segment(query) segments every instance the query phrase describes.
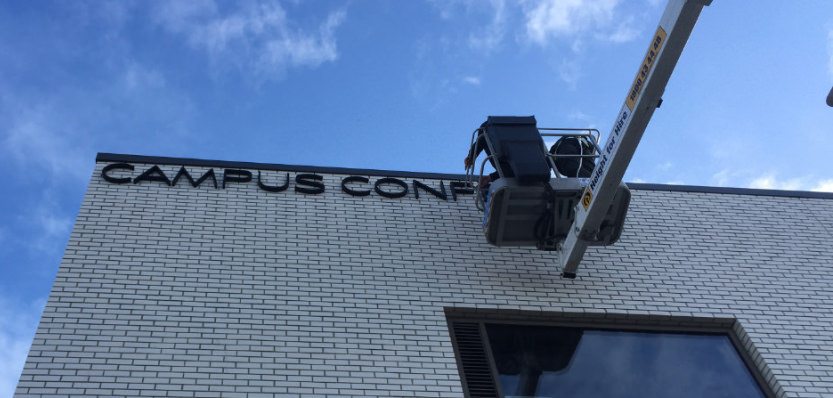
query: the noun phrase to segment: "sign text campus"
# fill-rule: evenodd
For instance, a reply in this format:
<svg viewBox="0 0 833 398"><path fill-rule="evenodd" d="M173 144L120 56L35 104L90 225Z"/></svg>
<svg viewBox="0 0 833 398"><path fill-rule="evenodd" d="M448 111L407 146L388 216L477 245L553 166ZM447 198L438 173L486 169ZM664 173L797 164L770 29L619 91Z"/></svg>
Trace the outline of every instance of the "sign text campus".
<svg viewBox="0 0 833 398"><path fill-rule="evenodd" d="M324 193L326 189L322 176L314 173L298 173L292 178L289 172L266 171L257 170L256 175L245 169L224 168L217 172L211 168L199 175L190 173L183 165L171 179L158 165L151 166L134 177L136 169L134 165L127 163L111 163L103 168L101 175L104 180L116 184L161 183L168 186L187 183L194 189L204 184L212 186L216 189L224 189L231 184L247 184L255 181L259 189L268 192L286 192L292 184L294 192L316 195ZM392 177L377 178L372 184L368 177L353 175L342 178L340 185L342 192L352 196L368 196L373 192L385 198L400 198L412 193L416 199L422 192L443 200L448 200L449 192L452 199L456 202L458 194L473 194L473 189L464 181L449 181L447 191L444 181L430 185L414 179L411 185L400 179ZM272 178L265 174L274 174Z"/></svg>

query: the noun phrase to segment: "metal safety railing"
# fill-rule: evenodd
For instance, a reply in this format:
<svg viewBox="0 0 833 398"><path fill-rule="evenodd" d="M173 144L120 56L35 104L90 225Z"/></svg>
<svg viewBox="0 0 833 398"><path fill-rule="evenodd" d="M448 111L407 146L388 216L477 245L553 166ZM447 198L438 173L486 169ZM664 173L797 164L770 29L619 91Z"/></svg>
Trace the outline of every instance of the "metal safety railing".
<svg viewBox="0 0 833 398"><path fill-rule="evenodd" d="M487 161L491 161L492 164L497 164L497 160L495 156L491 155L486 155L480 164L478 177L475 183L475 174L476 158L470 159L466 172L466 180L467 186L472 188L476 194L474 195L476 208L481 211L485 211L485 202L484 193L479 183L483 180L483 175ZM493 149L490 142L486 140L481 128L473 130L468 156L475 156L474 149L476 145L482 140L488 148L488 153L493 153ZM501 171L496 168L497 172L503 177Z"/></svg>
<svg viewBox="0 0 833 398"><path fill-rule="evenodd" d="M539 130L554 131L550 133L541 133L541 137L574 137L578 139L579 143L579 147L582 153L576 154L559 154L551 153L549 148L545 148L550 165L556 178L576 178L579 176L565 176L559 173L555 165L556 158L579 158L580 162L577 170L581 171L582 162L586 159L591 159L594 161L601 155L601 149L598 144L600 137L600 133L597 129L583 128L539 128ZM584 147L581 143L584 138L591 146L592 151L588 154L583 153Z"/></svg>

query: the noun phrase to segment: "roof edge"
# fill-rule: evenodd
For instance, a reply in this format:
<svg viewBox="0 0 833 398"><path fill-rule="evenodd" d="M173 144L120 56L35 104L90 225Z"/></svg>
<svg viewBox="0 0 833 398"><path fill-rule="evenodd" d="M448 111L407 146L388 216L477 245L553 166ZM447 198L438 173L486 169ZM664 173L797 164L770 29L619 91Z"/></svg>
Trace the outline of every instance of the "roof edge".
<svg viewBox="0 0 833 398"><path fill-rule="evenodd" d="M96 162L125 162L206 167L245 168L252 169L355 175L389 177L400 177L457 180L462 180L467 177L463 174L419 172L319 166L277 164L267 163L216 160L138 155L107 153L98 152L96 158ZM627 183L628 187L635 190L728 194L762 196L825 199L833 199L833 193L825 192L780 190L724 187L643 183Z"/></svg>

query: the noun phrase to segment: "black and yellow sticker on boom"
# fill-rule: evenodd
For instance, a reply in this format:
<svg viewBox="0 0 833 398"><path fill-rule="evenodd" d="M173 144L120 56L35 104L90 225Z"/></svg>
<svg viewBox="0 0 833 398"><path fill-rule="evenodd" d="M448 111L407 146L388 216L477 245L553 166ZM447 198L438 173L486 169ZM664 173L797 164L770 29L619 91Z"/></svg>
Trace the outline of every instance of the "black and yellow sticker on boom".
<svg viewBox="0 0 833 398"><path fill-rule="evenodd" d="M645 56L640 68L634 80L626 100L627 107L633 112L637 100L644 87L644 85L655 64L656 59L665 44L666 33L660 25L657 30Z"/></svg>
<svg viewBox="0 0 833 398"><path fill-rule="evenodd" d="M592 192L589 188L586 188L581 199L581 203L586 211L589 207L592 201L593 195L592 196Z"/></svg>

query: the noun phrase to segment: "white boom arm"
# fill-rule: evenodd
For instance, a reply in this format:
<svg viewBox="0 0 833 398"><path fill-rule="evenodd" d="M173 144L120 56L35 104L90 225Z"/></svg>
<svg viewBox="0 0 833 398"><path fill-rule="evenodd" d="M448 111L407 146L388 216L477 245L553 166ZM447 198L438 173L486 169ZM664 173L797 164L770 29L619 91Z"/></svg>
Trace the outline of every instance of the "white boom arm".
<svg viewBox="0 0 833 398"><path fill-rule="evenodd" d="M575 273L589 243L596 234L650 119L658 106L667 83L703 7L710 4L712 0L669 0L661 20L615 122L589 181L575 210L575 218L568 234L561 247L560 260L564 277L575 277Z"/></svg>

